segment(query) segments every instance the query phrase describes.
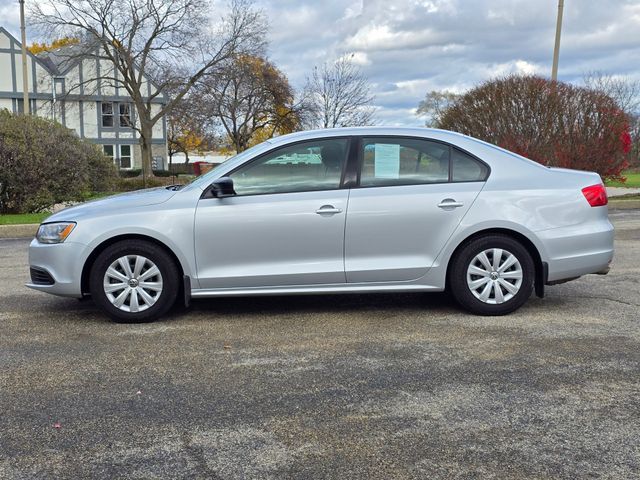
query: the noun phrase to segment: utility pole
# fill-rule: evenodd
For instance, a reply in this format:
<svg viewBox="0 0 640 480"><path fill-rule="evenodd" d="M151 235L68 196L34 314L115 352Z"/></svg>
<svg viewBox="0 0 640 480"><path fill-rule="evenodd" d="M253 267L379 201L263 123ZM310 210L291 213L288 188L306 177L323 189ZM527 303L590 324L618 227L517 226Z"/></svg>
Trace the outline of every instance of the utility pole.
<svg viewBox="0 0 640 480"><path fill-rule="evenodd" d="M564 4L564 0L558 0L558 9L556 29L555 42L553 58L553 62L551 80L556 81L557 79L558 65L561 34Z"/></svg>
<svg viewBox="0 0 640 480"><path fill-rule="evenodd" d="M22 61L23 93L23 102L24 106L23 108L24 114L30 114L29 97L29 90L28 86L29 84L27 76L27 64L26 41L26 33L24 9L24 0L19 0L20 6L20 18L21 40L22 47L21 51Z"/></svg>

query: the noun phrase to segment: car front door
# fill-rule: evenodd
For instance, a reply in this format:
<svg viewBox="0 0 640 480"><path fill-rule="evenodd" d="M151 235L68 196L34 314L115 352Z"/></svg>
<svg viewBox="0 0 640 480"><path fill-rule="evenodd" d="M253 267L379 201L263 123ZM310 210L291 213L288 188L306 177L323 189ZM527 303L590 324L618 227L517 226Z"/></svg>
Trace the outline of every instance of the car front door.
<svg viewBox="0 0 640 480"><path fill-rule="evenodd" d="M489 172L486 164L445 143L416 138L372 137L362 139L360 146L360 167L358 187L351 190L345 233L345 266L347 283L409 281L422 277L433 264L435 259L466 213L482 188Z"/></svg>
<svg viewBox="0 0 640 480"><path fill-rule="evenodd" d="M198 204L195 216L195 248L199 284L202 289L270 287L345 283L344 262L344 228L349 190L340 188L350 141L347 137L306 141L278 148L246 163L229 174L234 183L236 195L224 198L202 198Z"/></svg>

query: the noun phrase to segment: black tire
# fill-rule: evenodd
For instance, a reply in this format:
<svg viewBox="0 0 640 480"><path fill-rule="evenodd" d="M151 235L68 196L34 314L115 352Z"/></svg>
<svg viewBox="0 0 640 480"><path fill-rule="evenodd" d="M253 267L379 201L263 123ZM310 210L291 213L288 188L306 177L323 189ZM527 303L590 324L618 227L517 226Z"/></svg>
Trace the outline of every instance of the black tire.
<svg viewBox="0 0 640 480"><path fill-rule="evenodd" d="M493 316L506 315L520 308L528 299L532 293L535 275L535 268L533 260L527 249L519 242L510 236L498 234L492 234L473 239L461 247L452 258L448 281L449 291L460 306L471 313L478 315ZM501 249L514 255L520 264L522 272L522 282L517 292L510 298L502 303L485 303L474 295L467 281L467 271L472 261L478 255L487 250L495 248ZM493 288L501 288L502 293L508 291L496 284ZM493 293L495 297L495 289Z"/></svg>
<svg viewBox="0 0 640 480"><path fill-rule="evenodd" d="M180 275L179 270L174 260L165 249L153 243L141 240L123 240L108 247L99 254L92 266L90 274L90 290L93 301L114 321L118 323L141 323L152 322L166 313L174 305L179 289ZM103 288L103 281L106 271L113 262L126 255L139 255L145 257L156 265L160 272L162 280L162 290L158 293L158 297L153 305L140 312L128 312L120 309L112 304Z"/></svg>

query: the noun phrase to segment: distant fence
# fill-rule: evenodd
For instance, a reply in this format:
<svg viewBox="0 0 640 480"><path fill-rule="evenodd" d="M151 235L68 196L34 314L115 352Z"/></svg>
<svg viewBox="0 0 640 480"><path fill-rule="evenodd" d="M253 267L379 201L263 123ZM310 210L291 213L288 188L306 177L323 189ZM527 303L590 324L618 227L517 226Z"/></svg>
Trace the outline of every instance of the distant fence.
<svg viewBox="0 0 640 480"><path fill-rule="evenodd" d="M194 167L192 163L171 163L169 166L169 170L174 174L181 174L194 175Z"/></svg>

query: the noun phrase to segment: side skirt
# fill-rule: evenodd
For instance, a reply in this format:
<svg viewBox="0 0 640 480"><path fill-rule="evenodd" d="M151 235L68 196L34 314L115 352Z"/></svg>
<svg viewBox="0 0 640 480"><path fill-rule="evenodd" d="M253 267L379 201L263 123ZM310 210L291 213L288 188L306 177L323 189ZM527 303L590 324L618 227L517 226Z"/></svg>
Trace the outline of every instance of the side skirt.
<svg viewBox="0 0 640 480"><path fill-rule="evenodd" d="M333 285L282 286L271 287L234 288L220 289L195 289L191 290L191 297L195 298L204 297L219 297L269 295L294 295L299 294L303 295L314 294L345 294L368 293L395 292L434 292L443 291L443 289L438 287L433 286L410 284L335 284Z"/></svg>

